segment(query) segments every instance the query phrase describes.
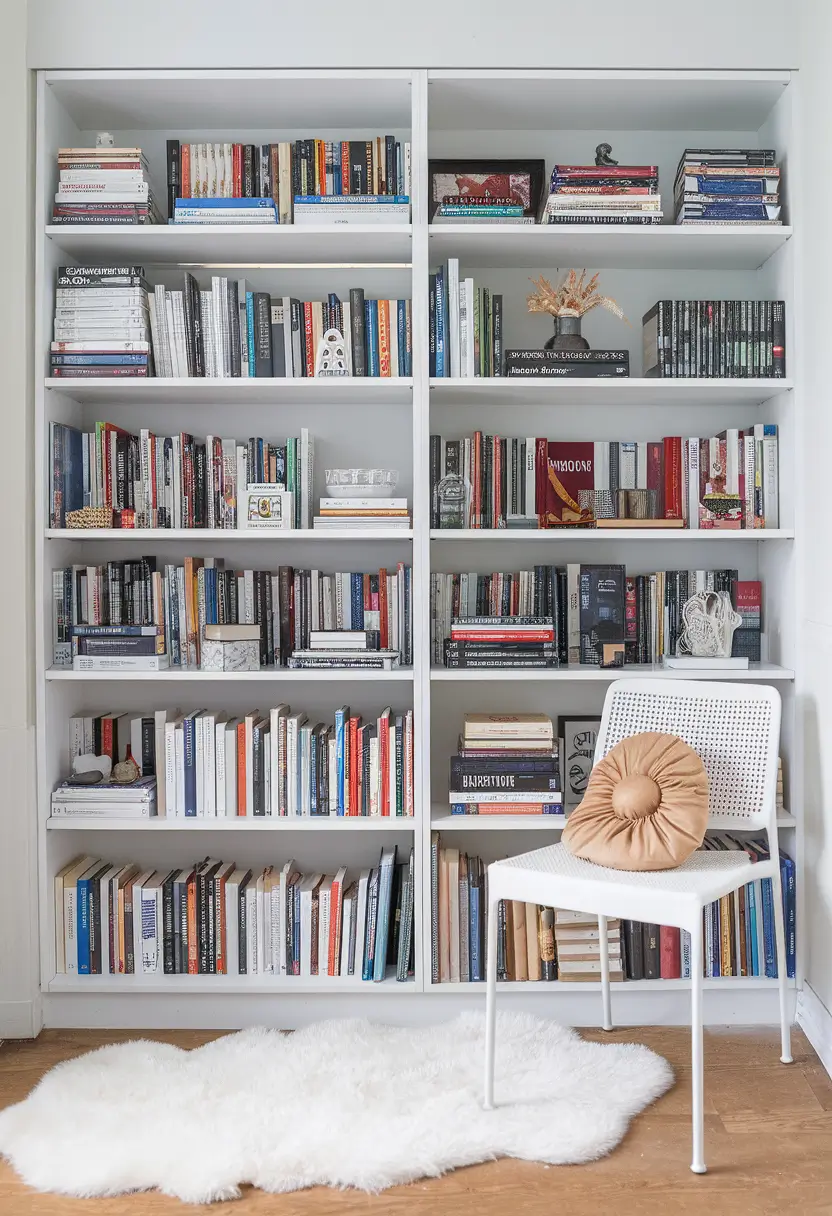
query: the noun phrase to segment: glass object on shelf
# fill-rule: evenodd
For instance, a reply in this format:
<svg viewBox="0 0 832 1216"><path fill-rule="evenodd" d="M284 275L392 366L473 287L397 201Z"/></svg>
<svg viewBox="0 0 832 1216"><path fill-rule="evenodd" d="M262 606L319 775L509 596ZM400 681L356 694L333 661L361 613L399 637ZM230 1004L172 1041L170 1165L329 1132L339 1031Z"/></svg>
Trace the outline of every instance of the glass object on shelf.
<svg viewBox="0 0 832 1216"><path fill-rule="evenodd" d="M468 487L464 478L456 472L448 472L436 485L434 509L440 529L463 529L466 525L466 506L468 499Z"/></svg>
<svg viewBox="0 0 832 1216"><path fill-rule="evenodd" d="M342 498L388 498L397 485L399 476L398 470L384 469L357 469L325 469L326 492L329 497Z"/></svg>

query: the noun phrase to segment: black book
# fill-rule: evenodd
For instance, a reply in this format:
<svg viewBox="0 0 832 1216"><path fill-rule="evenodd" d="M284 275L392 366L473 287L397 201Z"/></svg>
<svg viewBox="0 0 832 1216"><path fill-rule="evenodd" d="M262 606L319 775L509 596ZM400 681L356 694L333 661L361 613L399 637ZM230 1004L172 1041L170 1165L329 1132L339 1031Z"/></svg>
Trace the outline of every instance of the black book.
<svg viewBox="0 0 832 1216"><path fill-rule="evenodd" d="M350 141L349 146L349 194L368 194L367 186L366 165L365 145L364 141Z"/></svg>
<svg viewBox="0 0 832 1216"><path fill-rule="evenodd" d="M181 196L180 149L180 140L170 139L166 141L167 163L167 193L168 217L173 219L175 211L175 204L176 198Z"/></svg>
<svg viewBox="0 0 832 1216"><path fill-rule="evenodd" d="M163 968L164 974L176 974L174 949L175 927L174 894L174 881L178 872L174 869L165 878L162 885L162 930Z"/></svg>
<svg viewBox="0 0 832 1216"><path fill-rule="evenodd" d="M354 288L349 291L353 376L367 376L366 340L365 333L365 305L364 292L362 288Z"/></svg>
<svg viewBox="0 0 832 1216"><path fill-rule="evenodd" d="M206 520L205 498L207 481L206 454L205 444L194 444L194 503L193 507L194 521L194 527L204 527Z"/></svg>
<svg viewBox="0 0 832 1216"><path fill-rule="evenodd" d="M587 362L566 364L556 363L529 363L524 361L506 364L506 376L513 377L560 379L583 378L620 378L629 376L629 363Z"/></svg>
<svg viewBox="0 0 832 1216"><path fill-rule="evenodd" d="M246 974L248 966L247 949L247 925L246 902L246 890L253 874L249 870L239 885L238 892L238 974Z"/></svg>
<svg viewBox="0 0 832 1216"><path fill-rule="evenodd" d="M254 173L253 156L254 150L253 145L247 144L243 146L242 185L242 196L246 198L254 197Z"/></svg>
<svg viewBox="0 0 832 1216"><path fill-rule="evenodd" d="M205 377L205 359L200 292L198 282L192 274L185 272L184 279L184 303L186 350L189 377Z"/></svg>
<svg viewBox="0 0 832 1216"><path fill-rule="evenodd" d="M254 364L256 377L272 377L272 351L270 297L267 292L255 292L253 297L254 317Z"/></svg>
<svg viewBox="0 0 832 1216"><path fill-rule="evenodd" d="M384 188L382 192L387 195L395 195L397 192L396 186L395 139L391 134L385 137L385 159Z"/></svg>
<svg viewBox="0 0 832 1216"><path fill-rule="evenodd" d="M771 375L775 378L783 378L786 374L786 360L785 305L784 301L771 301L772 356Z"/></svg>
<svg viewBox="0 0 832 1216"><path fill-rule="evenodd" d="M494 294L492 298L493 328L492 340L493 350L493 364L492 375L497 376L503 376L503 294Z"/></svg>
<svg viewBox="0 0 832 1216"><path fill-rule="evenodd" d="M643 941L642 926L640 922L631 920L624 920L622 924L624 936L627 966L627 978L633 980L640 980L645 978Z"/></svg>
<svg viewBox="0 0 832 1216"><path fill-rule="evenodd" d="M580 573L580 663L598 665L602 660L604 646L610 644L623 644L626 636L625 605L626 571L624 565L581 565Z"/></svg>
<svg viewBox="0 0 832 1216"><path fill-rule="evenodd" d="M642 927L643 933L643 979L661 979L660 950L660 925L644 923Z"/></svg>
<svg viewBox="0 0 832 1216"><path fill-rule="evenodd" d="M629 363L629 351L624 349L548 350L522 349L506 350L505 357L507 365L513 363L528 363L532 364L543 363L562 364L606 362L619 364ZM656 313L657 305L644 318L644 322Z"/></svg>
<svg viewBox="0 0 832 1216"><path fill-rule="evenodd" d="M436 376L436 274L432 273L429 278L429 376L432 378Z"/></svg>
<svg viewBox="0 0 832 1216"><path fill-rule="evenodd" d="M227 288L228 328L230 352L230 372L232 377L241 377L240 311L237 279L226 279Z"/></svg>
<svg viewBox="0 0 832 1216"><path fill-rule="evenodd" d="M454 793L489 792L513 792L558 793L560 784L557 773L550 774L533 772L527 773L498 772L484 771L476 774L457 770L451 760L450 789Z"/></svg>

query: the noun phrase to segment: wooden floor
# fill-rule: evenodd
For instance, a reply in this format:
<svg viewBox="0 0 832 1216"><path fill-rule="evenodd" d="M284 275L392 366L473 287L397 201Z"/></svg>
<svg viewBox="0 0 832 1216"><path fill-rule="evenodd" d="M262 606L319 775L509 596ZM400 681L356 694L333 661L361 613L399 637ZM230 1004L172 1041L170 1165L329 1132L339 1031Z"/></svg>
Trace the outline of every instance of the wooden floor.
<svg viewBox="0 0 832 1216"><path fill-rule="evenodd" d="M239 1202L195 1209L151 1192L111 1199L79 1200L34 1193L20 1183L8 1165L0 1160L0 1213L4 1216L160 1216L197 1211L252 1216L536 1216L753 1216L759 1213L832 1214L832 1084L803 1036L794 1032L794 1065L780 1066L776 1032L709 1032L706 1037L706 1154L710 1173L702 1178L689 1173L690 1154L688 1033L680 1029L650 1028L637 1031L585 1032L586 1036L611 1041L642 1041L667 1057L677 1072L677 1086L635 1121L622 1145L609 1157L590 1166L550 1167L506 1160L458 1170L441 1179L388 1190L378 1197L321 1189L277 1197L249 1189ZM46 1031L35 1041L0 1045L0 1108L23 1098L46 1070L54 1064L102 1044L137 1036L132 1032ZM155 1032L146 1036L192 1048L217 1036L204 1032Z"/></svg>

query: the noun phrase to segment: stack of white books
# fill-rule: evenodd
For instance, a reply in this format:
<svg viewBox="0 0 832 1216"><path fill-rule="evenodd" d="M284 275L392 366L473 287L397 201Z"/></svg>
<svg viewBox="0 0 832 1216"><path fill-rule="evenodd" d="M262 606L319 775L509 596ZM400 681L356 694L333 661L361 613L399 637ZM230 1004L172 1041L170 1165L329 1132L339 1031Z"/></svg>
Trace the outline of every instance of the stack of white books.
<svg viewBox="0 0 832 1216"><path fill-rule="evenodd" d="M79 817L144 819L156 816L156 777L145 776L128 785L114 782L104 782L94 785L79 785L64 781L53 792L51 802L51 817Z"/></svg>
<svg viewBox="0 0 832 1216"><path fill-rule="evenodd" d="M410 519L406 497L370 498L343 498L325 497L320 500L320 513L313 518L313 529L337 532L345 529L370 530L381 528L406 530L410 528Z"/></svg>

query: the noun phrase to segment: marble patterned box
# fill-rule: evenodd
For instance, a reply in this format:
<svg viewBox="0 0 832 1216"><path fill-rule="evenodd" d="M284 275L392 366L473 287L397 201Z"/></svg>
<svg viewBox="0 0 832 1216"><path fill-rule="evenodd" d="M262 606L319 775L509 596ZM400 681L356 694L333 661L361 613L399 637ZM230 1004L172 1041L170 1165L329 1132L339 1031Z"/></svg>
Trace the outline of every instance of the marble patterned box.
<svg viewBox="0 0 832 1216"><path fill-rule="evenodd" d="M201 667L202 671L227 672L255 672L260 670L260 626L230 625L205 625L201 653Z"/></svg>

